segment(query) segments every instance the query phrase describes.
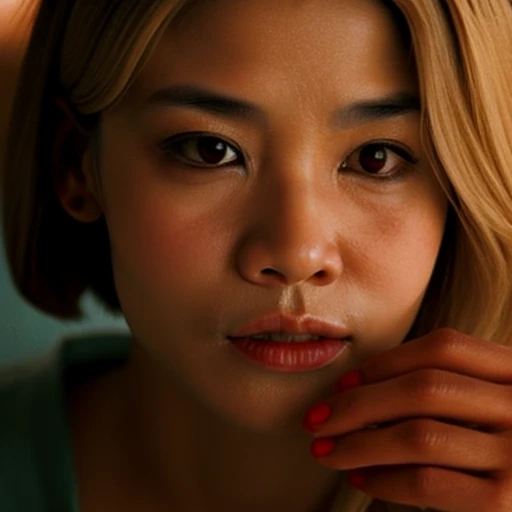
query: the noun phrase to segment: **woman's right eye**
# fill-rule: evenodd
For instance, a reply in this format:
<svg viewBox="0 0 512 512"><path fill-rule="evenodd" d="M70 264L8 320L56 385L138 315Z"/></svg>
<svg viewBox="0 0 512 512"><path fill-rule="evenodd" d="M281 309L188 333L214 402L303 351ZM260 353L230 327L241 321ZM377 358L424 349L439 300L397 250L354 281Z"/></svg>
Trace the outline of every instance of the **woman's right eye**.
<svg viewBox="0 0 512 512"><path fill-rule="evenodd" d="M212 168L239 165L242 163L243 159L241 152L231 144L224 140L215 136L203 134L183 134L167 139L159 145L167 157L173 157L187 164L194 166Z"/></svg>

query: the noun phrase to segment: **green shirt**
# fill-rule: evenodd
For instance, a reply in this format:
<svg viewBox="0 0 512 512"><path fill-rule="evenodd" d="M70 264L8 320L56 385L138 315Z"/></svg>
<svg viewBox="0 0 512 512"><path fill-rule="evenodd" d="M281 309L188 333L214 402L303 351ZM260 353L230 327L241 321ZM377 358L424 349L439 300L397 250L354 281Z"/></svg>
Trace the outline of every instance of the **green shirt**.
<svg viewBox="0 0 512 512"><path fill-rule="evenodd" d="M32 359L0 368L0 512L78 512L77 493L65 401L65 388L71 377L95 373L99 370L127 359L131 338L126 334L101 334L64 339L49 350Z"/></svg>

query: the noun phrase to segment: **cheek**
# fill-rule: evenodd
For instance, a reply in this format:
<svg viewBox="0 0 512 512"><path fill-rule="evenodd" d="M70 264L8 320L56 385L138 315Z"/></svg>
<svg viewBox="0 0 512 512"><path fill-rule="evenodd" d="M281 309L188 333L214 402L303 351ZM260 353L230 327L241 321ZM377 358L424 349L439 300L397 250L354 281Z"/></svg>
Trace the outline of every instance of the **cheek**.
<svg viewBox="0 0 512 512"><path fill-rule="evenodd" d="M187 293L187 288L193 290L209 279L213 280L223 266L227 249L226 227L214 201L198 192L194 197L181 191L172 185L150 177L155 175L155 169L146 168L143 162L133 170L128 165L123 168L124 175L121 183L118 168L112 167L105 174L104 185L108 209L105 213L110 233L113 262L118 275L122 274L125 281L133 283L134 290L146 290L149 295L169 298L171 289L180 290L180 294Z"/></svg>
<svg viewBox="0 0 512 512"><path fill-rule="evenodd" d="M444 232L447 210L447 202L442 192L426 169L419 176L415 176L394 194L379 198L361 194L354 200L354 207L360 214L362 220L352 232L355 250L353 252L360 260L355 259L351 262L358 273L374 272L380 276L378 280L386 283L384 288L379 290L384 296L397 291L408 283L410 288L425 287L435 263ZM374 281L370 279L368 286Z"/></svg>
<svg viewBox="0 0 512 512"><path fill-rule="evenodd" d="M355 284L356 310L368 312L364 325L365 335L389 347L397 344L403 339L409 330L419 310L436 262L443 235L446 216L446 204L440 193L434 191L417 196L416 200L400 202L400 208L392 208L375 213L374 222L366 223L367 228L359 231L358 248L350 262Z"/></svg>
<svg viewBox="0 0 512 512"><path fill-rule="evenodd" d="M415 313L418 308L431 277L439 249L443 231L441 223L434 222L430 219L424 221L411 217L394 231L394 235L387 243L387 251L382 250L382 257L379 259L381 278L376 284L376 292L381 296L381 301L389 307L403 308L406 312L408 305Z"/></svg>
<svg viewBox="0 0 512 512"><path fill-rule="evenodd" d="M178 207L171 197L167 202L155 197L153 201L140 201L133 210L133 218L129 224L124 217L111 219L112 243L114 251L126 270L130 272L145 287L165 290L172 286L177 287L184 293L185 287L180 285L187 283L188 287L196 281L203 281L208 277L212 278L216 268L220 269L223 250L220 233L221 225L212 221L208 216Z"/></svg>
<svg viewBox="0 0 512 512"><path fill-rule="evenodd" d="M425 210L405 209L400 214L388 219L386 228L375 232L372 237L374 244L373 256L376 260L387 277L397 281L397 285L402 282L407 282L414 287L414 283L421 287L427 279L428 280L438 253L444 227L443 217L436 215L434 211L432 216L425 215ZM390 287L391 291L396 287Z"/></svg>

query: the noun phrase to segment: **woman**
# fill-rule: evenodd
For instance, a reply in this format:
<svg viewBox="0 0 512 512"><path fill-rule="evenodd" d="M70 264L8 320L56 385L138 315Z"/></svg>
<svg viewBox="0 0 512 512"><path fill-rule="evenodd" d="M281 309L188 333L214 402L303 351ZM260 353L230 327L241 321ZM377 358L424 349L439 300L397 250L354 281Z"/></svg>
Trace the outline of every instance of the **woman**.
<svg viewBox="0 0 512 512"><path fill-rule="evenodd" d="M76 318L78 296L90 287L108 307L125 315L132 334L130 341L102 339L63 344L35 370L11 372L3 393L7 398L44 380L53 389L53 414L64 438L52 458L70 464L72 475L45 484L44 498L64 510L234 510L345 511L434 509L453 512L506 511L512 507L512 421L510 324L512 152L511 40L512 14L508 0L446 2L350 0L271 1L267 0L76 2L55 5L43 0L25 63L11 130L4 202L7 250L15 282L27 299L50 314ZM25 497L11 490L4 493L13 503Z"/></svg>

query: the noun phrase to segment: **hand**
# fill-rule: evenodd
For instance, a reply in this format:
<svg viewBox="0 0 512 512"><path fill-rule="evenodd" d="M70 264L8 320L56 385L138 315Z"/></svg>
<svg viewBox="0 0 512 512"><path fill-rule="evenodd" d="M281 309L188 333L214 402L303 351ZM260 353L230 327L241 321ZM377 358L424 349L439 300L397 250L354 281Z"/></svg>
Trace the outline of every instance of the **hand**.
<svg viewBox="0 0 512 512"><path fill-rule="evenodd" d="M449 329L442 329L377 355L364 362L358 370L341 379L341 392L310 409L304 420L304 427L316 437L311 446L312 452L320 463L332 469L349 471L348 481L365 493L380 500L449 512L512 512L512 348L473 338Z"/></svg>

